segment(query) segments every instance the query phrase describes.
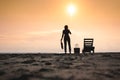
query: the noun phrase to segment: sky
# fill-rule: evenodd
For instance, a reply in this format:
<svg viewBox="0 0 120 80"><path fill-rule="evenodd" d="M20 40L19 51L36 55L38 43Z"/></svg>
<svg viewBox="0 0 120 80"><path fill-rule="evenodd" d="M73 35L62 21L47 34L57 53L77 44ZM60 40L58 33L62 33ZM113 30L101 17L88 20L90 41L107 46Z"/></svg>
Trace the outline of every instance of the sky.
<svg viewBox="0 0 120 80"><path fill-rule="evenodd" d="M83 48L83 39L86 38L94 38L94 44L96 53L97 52L120 52L120 46L119 48L120 42L120 0L0 0L0 52L37 52L52 53L56 53L63 52L63 51L60 47L60 41L62 33L63 28L64 30L64 25L68 25L72 33L70 37L71 37L72 51L74 50L75 44L79 44L80 50L81 52ZM67 9L70 4L74 5L75 7L75 13L71 16Z"/></svg>

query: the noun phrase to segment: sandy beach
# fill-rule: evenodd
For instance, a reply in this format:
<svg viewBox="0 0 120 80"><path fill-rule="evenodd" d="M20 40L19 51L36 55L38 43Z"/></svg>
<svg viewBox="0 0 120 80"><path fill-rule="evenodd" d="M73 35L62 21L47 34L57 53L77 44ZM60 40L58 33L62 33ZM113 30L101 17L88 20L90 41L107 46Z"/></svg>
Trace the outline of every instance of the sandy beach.
<svg viewBox="0 0 120 80"><path fill-rule="evenodd" d="M120 53L95 53L94 55L88 54L84 55L82 54L78 55L60 54L0 54L0 80L120 80Z"/></svg>

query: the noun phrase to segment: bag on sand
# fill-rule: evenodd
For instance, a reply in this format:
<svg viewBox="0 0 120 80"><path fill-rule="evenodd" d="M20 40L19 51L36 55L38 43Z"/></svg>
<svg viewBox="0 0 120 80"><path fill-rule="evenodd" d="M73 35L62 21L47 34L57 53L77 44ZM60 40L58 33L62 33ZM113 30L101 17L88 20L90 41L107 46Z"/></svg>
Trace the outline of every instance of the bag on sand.
<svg viewBox="0 0 120 80"><path fill-rule="evenodd" d="M63 44L61 40L61 49L63 49Z"/></svg>

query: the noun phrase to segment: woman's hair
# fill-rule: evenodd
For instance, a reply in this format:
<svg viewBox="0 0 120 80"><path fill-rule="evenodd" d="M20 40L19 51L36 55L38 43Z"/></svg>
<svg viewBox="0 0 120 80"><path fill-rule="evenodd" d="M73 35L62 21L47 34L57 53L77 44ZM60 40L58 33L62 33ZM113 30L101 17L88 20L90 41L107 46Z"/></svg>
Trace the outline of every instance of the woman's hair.
<svg viewBox="0 0 120 80"><path fill-rule="evenodd" d="M66 25L64 26L65 30L68 29L68 25Z"/></svg>

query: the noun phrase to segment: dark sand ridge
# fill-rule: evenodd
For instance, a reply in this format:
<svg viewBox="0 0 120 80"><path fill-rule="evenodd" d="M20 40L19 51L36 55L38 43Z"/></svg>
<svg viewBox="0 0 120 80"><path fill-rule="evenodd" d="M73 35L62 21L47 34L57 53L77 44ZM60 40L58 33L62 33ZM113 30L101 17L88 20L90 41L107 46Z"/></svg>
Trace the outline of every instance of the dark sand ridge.
<svg viewBox="0 0 120 80"><path fill-rule="evenodd" d="M120 78L120 53L96 53L98 54L91 55L89 54L85 55L79 54L81 55L73 55L55 54L0 54L0 80L119 80Z"/></svg>

